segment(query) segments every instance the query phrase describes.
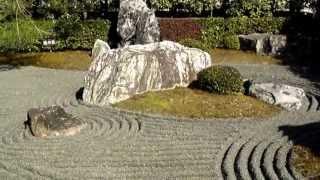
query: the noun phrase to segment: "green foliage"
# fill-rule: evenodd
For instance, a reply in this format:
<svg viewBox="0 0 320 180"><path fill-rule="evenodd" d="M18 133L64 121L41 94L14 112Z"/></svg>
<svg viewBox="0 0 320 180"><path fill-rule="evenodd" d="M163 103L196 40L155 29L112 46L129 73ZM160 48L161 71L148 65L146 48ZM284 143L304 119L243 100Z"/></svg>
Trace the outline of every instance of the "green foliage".
<svg viewBox="0 0 320 180"><path fill-rule="evenodd" d="M26 9L31 7L32 6L32 2L27 0L0 0L0 22L3 21L11 21L17 18L22 19L20 18L25 18L29 16Z"/></svg>
<svg viewBox="0 0 320 180"><path fill-rule="evenodd" d="M222 66L218 65L220 66L212 66L199 72L198 77L198 83L200 88L207 91L222 94L230 94L234 93L241 92L243 83L242 80L240 72L236 69L232 67L226 66Z"/></svg>
<svg viewBox="0 0 320 180"><path fill-rule="evenodd" d="M62 37L58 36L61 41L59 42L64 42L66 43L59 48L63 47L63 49L91 49L93 46L96 39L101 39L107 41L107 35L109 30L110 24L109 22L102 20L87 20L89 21L85 21L80 24L80 28L67 36L65 39Z"/></svg>
<svg viewBox="0 0 320 180"><path fill-rule="evenodd" d="M212 47L224 47L228 48L230 44L229 43L230 39L226 40L225 37L232 35L244 34L257 33L279 33L282 29L284 25L286 20L285 18L267 17L256 18L240 17L233 18L208 18L202 21L202 40L207 44ZM235 47L237 46L232 46Z"/></svg>
<svg viewBox="0 0 320 180"><path fill-rule="evenodd" d="M285 18L277 17L269 17L253 18L249 18L245 16L244 17L228 18L226 20L225 25L226 31L227 31L233 34L241 34L260 33L279 33L284 25L285 21Z"/></svg>
<svg viewBox="0 0 320 180"><path fill-rule="evenodd" d="M20 22L12 21L14 22L2 23L0 26L0 52L26 52L39 51L41 47L41 39L50 34L50 31L53 27L53 22L49 21L18 21Z"/></svg>
<svg viewBox="0 0 320 180"><path fill-rule="evenodd" d="M202 25L204 28L202 32L202 38L205 43L212 47L220 47L224 44L222 44L223 39L223 35L225 32L225 23L224 18L209 18L202 21Z"/></svg>
<svg viewBox="0 0 320 180"><path fill-rule="evenodd" d="M80 31L81 25L80 19L79 17L74 15L72 16L68 14L65 14L59 18L55 26L54 30L57 36L61 38L65 39L72 35L72 34L77 33Z"/></svg>
<svg viewBox="0 0 320 180"><path fill-rule="evenodd" d="M236 35L225 35L223 41L224 47L230 49L234 49L239 50L240 48L240 44L239 37Z"/></svg>
<svg viewBox="0 0 320 180"><path fill-rule="evenodd" d="M231 2L230 7L226 10L226 14L230 16L237 17L247 16L250 17L256 17L271 16L272 14L272 1L270 0L235 0Z"/></svg>
<svg viewBox="0 0 320 180"><path fill-rule="evenodd" d="M197 14L201 14L201 12L211 10L215 8L216 4L216 0L150 0L151 7L157 10L163 10L167 9L171 11L175 11L174 10L179 8L186 9L190 12Z"/></svg>
<svg viewBox="0 0 320 180"><path fill-rule="evenodd" d="M77 26L75 26L71 23L67 23L62 26L67 26L63 29L58 27L59 23L55 24L51 21L29 21L25 20L23 21L19 21L18 23L14 21L0 24L0 52L30 52L39 51L43 49L42 41L47 38L55 38L57 43L52 49L54 50L71 49L91 49L96 39L107 40L107 36L109 29L110 23L105 21L101 20L79 21ZM80 28L74 29L70 29L67 25ZM57 29L57 32L53 31Z"/></svg>
<svg viewBox="0 0 320 180"><path fill-rule="evenodd" d="M68 13L69 6L68 0L33 0L34 8L35 13L39 16L43 18L47 18L51 16L56 17L58 17L66 13Z"/></svg>
<svg viewBox="0 0 320 180"><path fill-rule="evenodd" d="M211 49L210 46L209 46L205 43L199 40L191 39L184 39L179 42L179 43L185 46L193 48L197 48L209 53L210 53Z"/></svg>

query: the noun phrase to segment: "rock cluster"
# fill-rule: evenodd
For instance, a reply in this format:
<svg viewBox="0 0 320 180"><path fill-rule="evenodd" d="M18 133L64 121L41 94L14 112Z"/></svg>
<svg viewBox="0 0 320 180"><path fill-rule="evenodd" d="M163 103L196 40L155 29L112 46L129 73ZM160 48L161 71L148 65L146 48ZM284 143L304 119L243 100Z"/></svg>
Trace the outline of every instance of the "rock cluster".
<svg viewBox="0 0 320 180"><path fill-rule="evenodd" d="M287 85L281 84L268 83L264 83L258 84L259 83L255 83L250 86L249 91L249 95L253 96L269 104L276 105L278 105L289 111L292 111L299 110L302 105L303 101L303 99L306 95L303 89Z"/></svg>
<svg viewBox="0 0 320 180"><path fill-rule="evenodd" d="M70 114L66 113L64 109L62 107L58 106L53 106L51 107L42 108L36 109L30 109L28 112L28 120L26 123L29 127L33 135L37 137L62 136L70 136L80 132L80 130L86 125L79 119L74 117Z"/></svg>
<svg viewBox="0 0 320 180"><path fill-rule="evenodd" d="M106 105L128 99L134 95L148 91L167 89L173 88L177 86L187 86L197 77L197 73L203 69L211 66L211 58L209 54L199 49L186 47L174 42L166 41L156 43L152 43L144 45L134 45L116 49L110 49L107 43L97 39L92 52L93 61L85 78L85 82L83 96L83 102L98 105Z"/></svg>
<svg viewBox="0 0 320 180"><path fill-rule="evenodd" d="M244 35L239 35L240 44L240 48L243 50L252 50L256 52L257 54L261 55L265 55L278 56L282 55L286 48L287 44L287 37L284 35L276 35L264 33L252 33L254 34Z"/></svg>
<svg viewBox="0 0 320 180"><path fill-rule="evenodd" d="M123 47L132 44L144 44L156 42L160 41L160 29L158 21L153 10L149 9L146 4L144 0L120 0L120 7L118 16L117 31L121 38L120 46Z"/></svg>

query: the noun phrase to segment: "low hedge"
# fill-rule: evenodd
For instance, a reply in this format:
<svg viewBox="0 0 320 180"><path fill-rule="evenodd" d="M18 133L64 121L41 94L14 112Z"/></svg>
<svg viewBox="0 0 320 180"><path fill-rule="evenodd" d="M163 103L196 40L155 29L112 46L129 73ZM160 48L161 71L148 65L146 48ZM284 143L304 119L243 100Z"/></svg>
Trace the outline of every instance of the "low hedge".
<svg viewBox="0 0 320 180"><path fill-rule="evenodd" d="M110 25L109 21L99 20L94 20L84 21L80 22L80 28L76 30L71 34L66 37L61 37L59 33L55 32L56 25L53 21L47 20L32 21L26 20L22 20L18 22L13 21L13 22L0 23L0 53L15 52L37 52L42 50L46 50L42 43L44 39L52 38L56 40L57 44L50 48L50 50L77 49L84 49L88 50L91 49L96 39L100 39L107 40L107 37ZM17 24L19 29L17 31Z"/></svg>
<svg viewBox="0 0 320 180"><path fill-rule="evenodd" d="M203 28L202 31L202 37L203 41L210 45L212 47L223 47L228 48L229 44L225 44L225 42L229 42L231 35L245 34L256 33L279 33L285 30L282 28L284 27L286 20L285 18L275 17L247 18L249 17L238 17L234 18L211 18L203 19L201 22ZM224 39L228 37L228 40Z"/></svg>
<svg viewBox="0 0 320 180"><path fill-rule="evenodd" d="M237 43L234 35L242 34L259 33L279 33L284 31L285 21L286 23L286 18L278 17L266 17L256 18L240 17L228 18L217 17L213 18L159 18L160 25L161 31L161 36L163 40L181 41L185 39L193 39L200 40L208 46L212 47L220 47L237 49Z"/></svg>

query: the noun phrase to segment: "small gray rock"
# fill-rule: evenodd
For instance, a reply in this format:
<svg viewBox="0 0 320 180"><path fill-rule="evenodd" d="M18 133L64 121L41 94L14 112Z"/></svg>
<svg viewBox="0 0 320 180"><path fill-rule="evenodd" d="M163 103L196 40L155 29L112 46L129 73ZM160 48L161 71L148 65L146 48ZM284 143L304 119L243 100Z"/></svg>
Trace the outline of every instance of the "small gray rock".
<svg viewBox="0 0 320 180"><path fill-rule="evenodd" d="M249 95L253 96L269 104L276 105L278 105L289 111L294 111L299 110L302 105L303 98L306 96L304 91L303 89L287 85L282 84L266 83L260 83L262 84L253 83L249 89Z"/></svg>
<svg viewBox="0 0 320 180"><path fill-rule="evenodd" d="M58 106L54 106L50 107L35 109L30 109L28 112L28 120L25 125L29 125L31 131L34 136L38 137L61 136L70 136L79 133L80 131L85 125L81 120L74 117L70 114L66 113L64 109L62 107Z"/></svg>
<svg viewBox="0 0 320 180"><path fill-rule="evenodd" d="M120 7L118 17L117 27L117 31L121 38L121 42L119 46L121 47L126 46L132 44L144 44L156 42L160 41L160 27L157 19L155 15L154 11L148 8L146 2L143 0L120 0Z"/></svg>

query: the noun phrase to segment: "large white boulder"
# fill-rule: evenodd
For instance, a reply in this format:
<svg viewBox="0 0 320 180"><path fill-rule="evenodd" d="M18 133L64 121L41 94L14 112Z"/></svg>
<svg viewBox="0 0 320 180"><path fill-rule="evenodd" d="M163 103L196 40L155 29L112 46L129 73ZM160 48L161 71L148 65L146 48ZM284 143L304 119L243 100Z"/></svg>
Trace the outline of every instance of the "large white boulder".
<svg viewBox="0 0 320 180"><path fill-rule="evenodd" d="M292 111L299 110L302 105L303 99L306 95L305 96L305 92L303 89L287 85L281 84L268 83L264 83L258 84L256 83L250 86L249 93L250 95L256 97L261 100L267 103L274 105L278 105L289 111Z"/></svg>
<svg viewBox="0 0 320 180"><path fill-rule="evenodd" d="M118 17L117 27L117 31L121 38L120 46L124 46L132 44L144 44L156 42L160 41L160 27L154 11L148 8L146 2L143 0L120 0L120 7Z"/></svg>
<svg viewBox="0 0 320 180"><path fill-rule="evenodd" d="M197 73L203 69L211 66L211 58L209 54L199 49L186 47L174 42L166 41L142 45L134 45L112 50L105 41L97 40L92 51L93 61L85 78L85 83L83 97L84 102L97 105L106 105L128 99L134 95L148 91L167 89L173 88L177 86L183 87L187 86L196 79Z"/></svg>

